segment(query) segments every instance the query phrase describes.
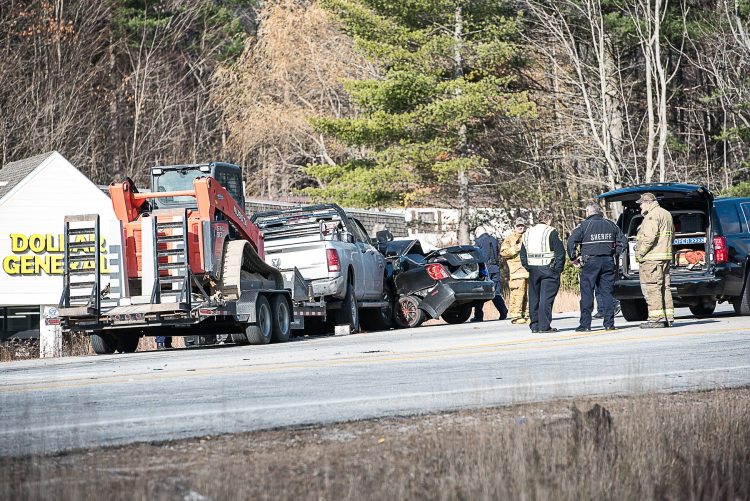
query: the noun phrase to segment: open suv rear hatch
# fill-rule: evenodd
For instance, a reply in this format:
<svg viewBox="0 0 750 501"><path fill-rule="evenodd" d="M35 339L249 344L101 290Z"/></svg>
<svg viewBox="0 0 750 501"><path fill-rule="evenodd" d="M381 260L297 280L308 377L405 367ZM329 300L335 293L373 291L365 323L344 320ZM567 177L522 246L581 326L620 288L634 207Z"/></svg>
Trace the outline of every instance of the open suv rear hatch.
<svg viewBox="0 0 750 501"><path fill-rule="evenodd" d="M675 228L673 247L674 258L672 264L671 277L676 278L706 274L710 268L712 257L711 222L713 195L706 187L696 185L673 183L658 183L637 185L610 191L597 197L608 202L622 202L623 212L618 220L618 224L628 239L628 247L621 257L620 268L621 276L625 278L638 278L638 265L634 257L637 231L643 219L639 206L636 201L642 193L649 192L655 195L660 205L672 214Z"/></svg>

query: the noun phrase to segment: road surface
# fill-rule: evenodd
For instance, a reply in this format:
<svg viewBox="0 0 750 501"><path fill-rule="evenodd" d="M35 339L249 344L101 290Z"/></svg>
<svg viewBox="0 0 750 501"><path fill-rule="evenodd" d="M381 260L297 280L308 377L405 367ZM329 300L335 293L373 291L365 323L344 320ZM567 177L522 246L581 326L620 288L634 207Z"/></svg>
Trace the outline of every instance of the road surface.
<svg viewBox="0 0 750 501"><path fill-rule="evenodd" d="M307 338L281 345L198 348L118 355L0 363L0 455L46 454L74 448L182 438L281 427L537 401L575 396L707 389L750 385L750 323L747 318L731 316L729 307L718 307L716 316L696 320L684 309L673 329L643 330L618 318L622 330L575 333L576 314L560 315L552 324L562 330L555 334L532 334L527 326L497 320L479 324L443 325L339 337Z"/></svg>

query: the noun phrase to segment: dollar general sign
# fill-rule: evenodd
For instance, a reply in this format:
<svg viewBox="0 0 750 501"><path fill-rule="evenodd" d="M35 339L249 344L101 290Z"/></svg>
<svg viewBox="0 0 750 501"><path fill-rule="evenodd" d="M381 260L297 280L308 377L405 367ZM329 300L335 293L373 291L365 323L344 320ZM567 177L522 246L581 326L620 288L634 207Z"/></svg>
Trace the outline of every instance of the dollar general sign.
<svg viewBox="0 0 750 501"><path fill-rule="evenodd" d="M9 235L11 242L11 253L3 258L2 263L3 271L9 275L62 275L65 248L63 234L31 234L13 233ZM77 235L74 243L92 242L92 247L84 248L77 248L70 251L70 255L94 252L93 241L84 235ZM105 239L100 237L100 270L102 274L109 274L106 257L106 246ZM70 263L71 269L95 269L94 259L86 261L77 261Z"/></svg>

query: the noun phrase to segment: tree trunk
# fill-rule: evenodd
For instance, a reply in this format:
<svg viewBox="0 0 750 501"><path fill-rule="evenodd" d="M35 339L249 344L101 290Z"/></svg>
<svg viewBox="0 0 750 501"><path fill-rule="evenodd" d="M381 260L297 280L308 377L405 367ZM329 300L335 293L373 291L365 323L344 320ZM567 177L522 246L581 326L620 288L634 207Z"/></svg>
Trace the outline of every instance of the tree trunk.
<svg viewBox="0 0 750 501"><path fill-rule="evenodd" d="M464 166L461 166L458 176L458 198L459 214L457 238L460 245L470 244L469 217L470 202L469 175ZM456 5L454 21L454 76L457 80L463 78L464 73L463 68L463 57L462 53L463 43L463 23L462 0L457 0ZM461 124L458 131L459 149L460 156L465 156L467 147L467 129L466 124ZM456 90L456 95L460 95L460 90Z"/></svg>

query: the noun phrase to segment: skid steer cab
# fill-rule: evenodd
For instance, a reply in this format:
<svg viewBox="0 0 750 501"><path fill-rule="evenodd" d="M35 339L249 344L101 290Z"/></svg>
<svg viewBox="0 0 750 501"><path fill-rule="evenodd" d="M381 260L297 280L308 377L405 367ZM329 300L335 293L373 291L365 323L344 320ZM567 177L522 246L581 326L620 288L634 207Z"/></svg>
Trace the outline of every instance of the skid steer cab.
<svg viewBox="0 0 750 501"><path fill-rule="evenodd" d="M151 192L139 192L132 180L111 183L109 190L115 214L121 226L122 246L119 287L102 287L100 246L91 244L100 241L100 215L66 216L64 226L65 250L63 272L64 286L59 308L63 329L89 333L96 354L135 352L142 336L186 336L186 344L215 341L218 336L238 344L262 344L288 341L293 328L303 328L303 317L295 320L292 291L304 291L305 285L299 273L283 274L264 262L263 236L244 211L244 192L241 167L214 161L207 164L159 166L151 168ZM297 298L304 307L314 310L319 306Z"/></svg>

